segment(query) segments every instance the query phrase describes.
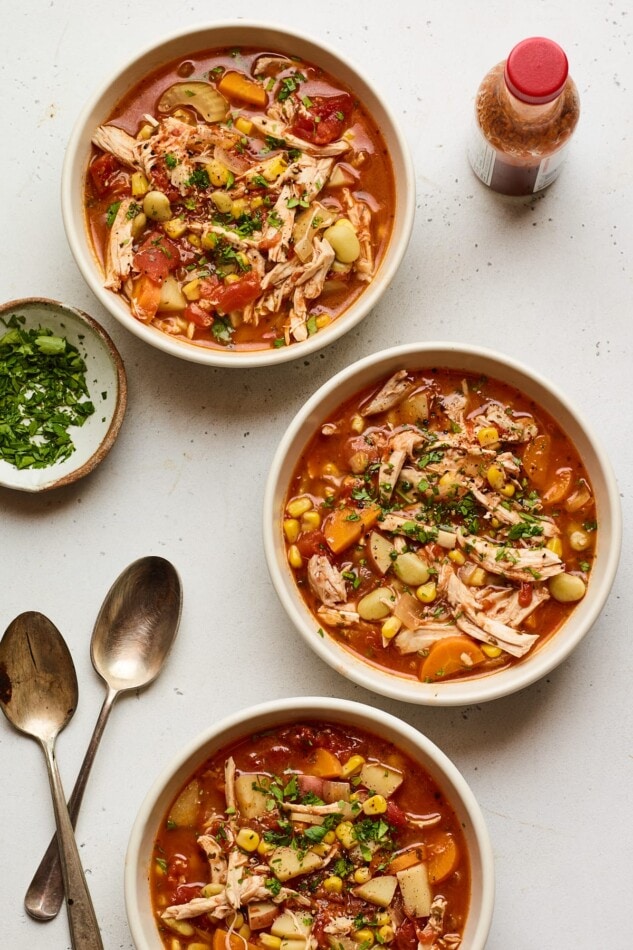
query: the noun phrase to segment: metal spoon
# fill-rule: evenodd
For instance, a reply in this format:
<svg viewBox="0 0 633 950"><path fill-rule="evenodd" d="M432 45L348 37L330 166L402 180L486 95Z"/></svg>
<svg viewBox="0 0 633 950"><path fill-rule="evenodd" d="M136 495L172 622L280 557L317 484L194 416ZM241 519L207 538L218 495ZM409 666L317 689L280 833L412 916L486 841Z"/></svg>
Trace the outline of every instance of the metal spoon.
<svg viewBox="0 0 633 950"><path fill-rule="evenodd" d="M156 678L162 667L177 633L182 605L181 585L177 572L170 562L160 557L148 556L135 561L120 574L107 594L94 626L91 644L91 657L94 668L107 685L107 692L68 805L71 821L75 823L89 774L99 742L113 704L120 693L146 686ZM54 835L25 895L25 908L30 916L41 921L51 920L57 915L63 901L64 887L56 839Z"/></svg>
<svg viewBox="0 0 633 950"><path fill-rule="evenodd" d="M9 625L0 644L0 704L7 718L16 728L39 742L45 754L54 806L57 834L72 946L78 950L102 950L103 946L96 917L86 883L56 762L54 748L56 737L72 718L78 699L77 679L71 655L60 633L53 623L40 613L28 612L21 614Z"/></svg>

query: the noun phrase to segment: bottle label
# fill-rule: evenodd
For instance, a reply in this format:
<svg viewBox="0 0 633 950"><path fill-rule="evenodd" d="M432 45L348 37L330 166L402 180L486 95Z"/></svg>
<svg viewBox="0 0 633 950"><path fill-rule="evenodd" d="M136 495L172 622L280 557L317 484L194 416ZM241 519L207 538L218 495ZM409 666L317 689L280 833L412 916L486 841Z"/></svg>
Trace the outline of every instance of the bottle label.
<svg viewBox="0 0 633 950"><path fill-rule="evenodd" d="M484 184L501 193L511 195L525 195L541 191L553 182L559 175L566 151L566 145L552 155L546 157L539 163L531 165L516 165L503 160L503 156L489 144L475 121L471 134L468 150L468 157L474 172Z"/></svg>

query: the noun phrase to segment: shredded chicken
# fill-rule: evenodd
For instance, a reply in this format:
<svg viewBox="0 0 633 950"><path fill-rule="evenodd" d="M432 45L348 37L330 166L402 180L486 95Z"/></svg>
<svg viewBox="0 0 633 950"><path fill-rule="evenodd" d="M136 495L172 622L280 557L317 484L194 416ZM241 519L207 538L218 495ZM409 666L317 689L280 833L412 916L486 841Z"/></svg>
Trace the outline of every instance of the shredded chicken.
<svg viewBox="0 0 633 950"><path fill-rule="evenodd" d="M347 591L345 579L340 571L332 566L327 556L315 554L309 559L307 572L310 585L315 593L326 606L334 606L343 603L347 600Z"/></svg>
<svg viewBox="0 0 633 950"><path fill-rule="evenodd" d="M365 417L384 412L398 404L412 389L412 385L408 378L408 374L406 370L399 370L383 385L378 393L373 396L371 400L362 407L361 411L361 415Z"/></svg>

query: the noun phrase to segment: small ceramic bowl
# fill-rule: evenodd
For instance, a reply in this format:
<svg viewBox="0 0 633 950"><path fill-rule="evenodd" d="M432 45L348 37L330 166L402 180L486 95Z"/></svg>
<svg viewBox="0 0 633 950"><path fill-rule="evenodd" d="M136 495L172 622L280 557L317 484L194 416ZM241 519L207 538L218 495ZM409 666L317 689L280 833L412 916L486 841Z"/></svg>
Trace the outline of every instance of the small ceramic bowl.
<svg viewBox="0 0 633 950"><path fill-rule="evenodd" d="M79 310L49 299L29 298L8 302L0 307L0 339L8 329L5 325L13 316L19 321L19 325L28 331L42 327L51 330L53 335L64 338L77 349L86 366L85 378L89 396L95 410L81 426L71 425L68 431L75 448L67 458L42 468L27 467L20 469L0 457L0 485L27 492L39 492L68 485L93 471L109 452L117 436L125 414L127 395L127 383L122 359L108 334L93 318Z"/></svg>
<svg viewBox="0 0 633 950"><path fill-rule="evenodd" d="M494 903L494 865L489 835L479 806L472 791L456 767L439 748L413 727L380 709L341 699L317 697L299 697L272 701L234 714L199 735L162 769L146 797L134 822L126 854L124 884L126 909L133 941L137 950L163 950L151 905L149 878L155 838L173 800L201 764L216 752L240 739L278 726L302 721L327 722L359 729L390 742L421 765L444 794L463 830L470 864L471 880L470 904L462 945L470 950L484 950L491 923Z"/></svg>
<svg viewBox="0 0 633 950"><path fill-rule="evenodd" d="M284 434L273 459L265 490L263 520L265 553L272 581L283 606L302 639L325 661L344 676L372 691L400 700L420 704L446 706L478 703L510 694L538 680L563 661L581 641L596 620L608 596L617 570L621 539L621 513L618 490L608 458L580 414L556 387L514 360L494 352L457 343L406 344L370 356L350 366L325 383L298 412ZM530 398L553 418L576 447L593 488L598 520L597 549L585 595L557 630L517 662L483 676L423 682L415 676L398 675L365 661L332 636L325 633L303 598L291 570L282 525L290 480L312 436L348 399L400 370L433 369L452 369L505 382Z"/></svg>
<svg viewBox="0 0 633 950"><path fill-rule="evenodd" d="M179 358L208 365L240 368L272 365L305 356L331 343L358 324L377 303L394 276L407 248L415 211L415 178L409 150L391 110L377 89L351 62L345 51L338 52L321 42L280 26L240 21L216 23L175 33L143 50L107 80L88 102L77 121L66 150L62 179L62 207L64 224L71 251L84 278L99 300L123 326L150 345ZM395 206L391 237L377 272L357 298L339 317L304 341L269 349L230 350L195 345L136 319L122 296L104 288L104 273L95 255L87 227L84 205L84 182L91 151L91 138L96 128L107 120L116 105L137 82L161 66L181 57L185 59L199 51L239 46L293 54L321 67L356 93L382 133L392 162L395 188Z"/></svg>

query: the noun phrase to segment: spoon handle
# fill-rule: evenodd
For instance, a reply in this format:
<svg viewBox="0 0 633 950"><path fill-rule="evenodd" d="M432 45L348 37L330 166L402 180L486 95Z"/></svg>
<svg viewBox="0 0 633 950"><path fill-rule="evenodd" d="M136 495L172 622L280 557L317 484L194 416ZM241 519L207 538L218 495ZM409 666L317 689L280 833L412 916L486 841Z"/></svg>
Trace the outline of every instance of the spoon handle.
<svg viewBox="0 0 633 950"><path fill-rule="evenodd" d="M103 950L99 927L85 878L54 754L54 740L42 741L47 764L56 822L62 873L66 895L66 902L72 947L76 950Z"/></svg>
<svg viewBox="0 0 633 950"><path fill-rule="evenodd" d="M65 890L58 844L58 834L54 834L25 894L24 905L29 916L40 921L49 921L56 917L63 903ZM98 745L114 701L119 693L109 687L95 726L91 739L74 786L67 808L72 826L75 826L81 802Z"/></svg>

